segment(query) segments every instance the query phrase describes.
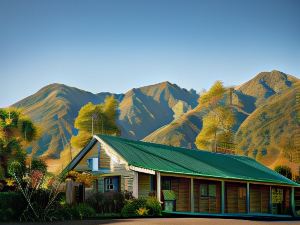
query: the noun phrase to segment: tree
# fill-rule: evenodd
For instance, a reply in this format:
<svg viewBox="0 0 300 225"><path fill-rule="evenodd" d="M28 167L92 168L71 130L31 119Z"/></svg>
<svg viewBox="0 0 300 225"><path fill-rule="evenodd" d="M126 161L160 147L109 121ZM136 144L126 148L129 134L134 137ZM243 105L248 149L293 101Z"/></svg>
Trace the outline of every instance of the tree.
<svg viewBox="0 0 300 225"><path fill-rule="evenodd" d="M207 113L203 117L203 126L201 131L198 135L195 143L198 148L202 148L206 149L211 148L212 151L216 151L217 145L217 141L226 142L233 142L233 133L232 128L235 123L235 117L230 104L226 106L226 101L223 101L227 92L227 90L223 85L221 81L217 81L210 89L209 91L200 96L199 100L199 104L203 109Z"/></svg>
<svg viewBox="0 0 300 225"><path fill-rule="evenodd" d="M45 162L41 159L35 158L33 158L31 162L31 170L36 170L40 171L44 174L46 174L47 170L47 166Z"/></svg>
<svg viewBox="0 0 300 225"><path fill-rule="evenodd" d="M280 166L276 166L274 170L278 173L288 178L289 179L293 178L292 177L292 175L291 168L287 166L283 165L278 165Z"/></svg>
<svg viewBox="0 0 300 225"><path fill-rule="evenodd" d="M116 124L118 103L114 96L108 96L103 104L95 105L91 102L82 107L79 112L78 116L75 121L75 128L79 130L77 136L73 136L71 139L71 143L73 147L77 148L81 148L85 146L91 139L94 134L104 134L119 135L120 131Z"/></svg>
<svg viewBox="0 0 300 225"><path fill-rule="evenodd" d="M15 161L20 162L23 167L25 172L25 162L26 154L22 148L37 138L37 128L29 118L22 114L20 110L12 108L7 108L5 109L0 109L0 171L2 171L2 176L5 177L9 176L8 171L8 166L10 162Z"/></svg>

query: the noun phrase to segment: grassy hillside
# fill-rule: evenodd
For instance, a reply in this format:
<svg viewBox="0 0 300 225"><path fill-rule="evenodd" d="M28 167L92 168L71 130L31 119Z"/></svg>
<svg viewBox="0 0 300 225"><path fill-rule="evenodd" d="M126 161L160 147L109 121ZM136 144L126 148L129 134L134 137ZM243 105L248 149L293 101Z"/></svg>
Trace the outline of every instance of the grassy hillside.
<svg viewBox="0 0 300 225"><path fill-rule="evenodd" d="M177 119L176 119L169 124L162 127L152 133L143 139L144 141L158 143L175 146L179 146L189 148L195 148L194 142L196 137L200 131L202 127L202 119L203 113L199 107L198 107L184 114Z"/></svg>
<svg viewBox="0 0 300 225"><path fill-rule="evenodd" d="M300 138L300 130L298 118L300 108L299 103L296 102L296 97L300 92L300 82L294 82L289 89L284 92L271 96L267 102L256 109L241 125L237 133L236 142L238 145L239 153L247 155L256 159L268 166L273 167L279 164L290 164L295 170L299 170L296 165L300 163L300 146L297 142ZM291 151L291 155L286 153L288 139L295 145Z"/></svg>

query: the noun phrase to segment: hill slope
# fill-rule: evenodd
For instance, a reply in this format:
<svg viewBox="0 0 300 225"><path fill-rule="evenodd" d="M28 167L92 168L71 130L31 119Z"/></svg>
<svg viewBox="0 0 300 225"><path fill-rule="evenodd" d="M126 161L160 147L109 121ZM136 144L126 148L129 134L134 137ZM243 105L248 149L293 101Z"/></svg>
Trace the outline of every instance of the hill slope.
<svg viewBox="0 0 300 225"><path fill-rule="evenodd" d="M77 133L73 125L76 118L81 107L89 102L96 104L104 102L105 97L112 94L110 93L106 92L95 94L72 87L61 84L52 84L43 88L36 93L14 104L13 107L22 108L23 112L42 128L42 137L27 149L28 153L37 156L46 156L49 158L59 158L61 153L69 142L71 136ZM173 120L173 116L183 113L195 106L198 95L193 92L188 91L168 82L164 82L157 84L133 89L124 94L113 94L118 99L120 103L118 124L121 128L123 136L135 139L140 139L161 126L166 124ZM174 111L172 107L180 105L179 103L183 104Z"/></svg>
<svg viewBox="0 0 300 225"><path fill-rule="evenodd" d="M296 163L300 163L300 149L299 142L297 145L296 141L300 134L300 128L298 119L300 107L296 100L297 93L300 93L300 82L294 82L287 91L274 95L267 102L256 109L241 125L237 133L237 142L240 153L255 158L268 166L273 167L278 164L286 164L290 161ZM286 154L285 151L289 139L294 145L293 150L292 148L290 154Z"/></svg>
<svg viewBox="0 0 300 225"><path fill-rule="evenodd" d="M264 103L268 99L272 96L278 94L282 93L290 88L299 80L295 77L276 70L274 70L270 72L262 72L257 75L252 79L245 83L235 88L236 91L239 91L245 95L254 98L255 102L255 105L258 106Z"/></svg>
<svg viewBox="0 0 300 225"><path fill-rule="evenodd" d="M234 108L237 121L234 129L237 131L239 127L247 117L261 105L268 101L273 96L277 97L279 95L289 90L294 86L298 79L290 75L288 75L278 71L274 71L270 72L264 72L260 73L247 82L237 87L233 90L232 101ZM144 140L145 141L190 148L194 148L196 147L194 143L197 135L201 131L202 123L202 117L204 114L200 107L196 107L195 109L186 113L178 119L148 135Z"/></svg>
<svg viewBox="0 0 300 225"><path fill-rule="evenodd" d="M97 104L102 103L107 95L111 95L111 93L103 93L95 94L61 84L51 84L43 88L36 93L14 104L13 107L21 108L26 115L27 115L42 128L41 132L42 134L41 138L28 149L28 153L38 156L42 155L51 157L52 158L58 158L61 152L68 143L72 135L78 132L73 128L74 119L76 118L81 107L89 102ZM116 95L116 98L122 98L122 95Z"/></svg>

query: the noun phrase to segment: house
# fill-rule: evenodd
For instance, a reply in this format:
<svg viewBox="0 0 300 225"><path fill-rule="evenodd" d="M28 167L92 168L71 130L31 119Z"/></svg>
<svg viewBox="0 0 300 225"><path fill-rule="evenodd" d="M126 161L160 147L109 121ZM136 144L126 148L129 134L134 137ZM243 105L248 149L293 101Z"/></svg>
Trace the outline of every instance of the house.
<svg viewBox="0 0 300 225"><path fill-rule="evenodd" d="M97 181L94 187L98 192L117 191L131 191L134 197L146 197L150 194L155 196L163 205L165 210L174 213L183 213L225 215L238 215L243 216L248 215L277 215L296 216L295 196L300 196L300 189L299 185L248 157L188 149L138 141L129 140L114 136L100 135L94 135L90 142L68 165L67 170L84 171L89 171L98 177Z"/></svg>

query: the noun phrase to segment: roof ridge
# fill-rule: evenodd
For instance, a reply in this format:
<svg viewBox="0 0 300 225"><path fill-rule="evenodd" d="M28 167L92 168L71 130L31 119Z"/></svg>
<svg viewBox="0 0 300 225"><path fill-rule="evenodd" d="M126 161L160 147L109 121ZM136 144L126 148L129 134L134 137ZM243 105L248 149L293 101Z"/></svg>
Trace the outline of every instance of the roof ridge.
<svg viewBox="0 0 300 225"><path fill-rule="evenodd" d="M193 151L198 152L211 154L216 155L222 155L229 156L235 158L247 158L251 159L250 157L243 155L232 155L218 152L214 152L207 150L191 148L192 149L181 147L175 146L162 144L150 142L148 142L140 140L133 140L118 136L107 135L103 134L96 134L97 136L101 138L101 136L107 137L109 138L120 139L127 142L134 143L139 143L145 145L155 146L164 148L168 150L173 151L175 148L176 150Z"/></svg>

